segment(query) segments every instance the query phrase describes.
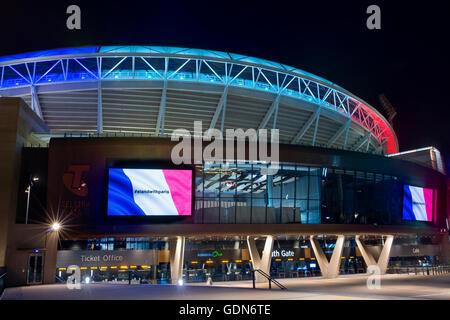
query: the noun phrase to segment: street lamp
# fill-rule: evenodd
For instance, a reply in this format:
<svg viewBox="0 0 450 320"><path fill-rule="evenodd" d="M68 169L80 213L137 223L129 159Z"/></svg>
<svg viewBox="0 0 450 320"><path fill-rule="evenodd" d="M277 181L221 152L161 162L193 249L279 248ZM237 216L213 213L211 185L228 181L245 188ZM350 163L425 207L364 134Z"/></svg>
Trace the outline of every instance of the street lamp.
<svg viewBox="0 0 450 320"><path fill-rule="evenodd" d="M31 174L30 176L28 186L25 192L27 193L27 202L26 211L25 224L28 224L29 202L30 202L31 187L34 186L34 183L39 181L39 178L37 177L33 177Z"/></svg>
<svg viewBox="0 0 450 320"><path fill-rule="evenodd" d="M51 229L54 231L58 231L61 227L61 226L58 222L54 222L51 226Z"/></svg>

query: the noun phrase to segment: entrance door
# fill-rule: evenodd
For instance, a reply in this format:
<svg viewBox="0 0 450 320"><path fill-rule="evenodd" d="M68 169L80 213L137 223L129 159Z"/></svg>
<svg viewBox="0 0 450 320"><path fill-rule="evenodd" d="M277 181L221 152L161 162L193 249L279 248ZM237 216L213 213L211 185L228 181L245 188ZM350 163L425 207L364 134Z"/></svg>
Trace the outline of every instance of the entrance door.
<svg viewBox="0 0 450 320"><path fill-rule="evenodd" d="M42 282L43 261L43 257L42 254L30 254L29 257L28 265L27 284L41 284Z"/></svg>

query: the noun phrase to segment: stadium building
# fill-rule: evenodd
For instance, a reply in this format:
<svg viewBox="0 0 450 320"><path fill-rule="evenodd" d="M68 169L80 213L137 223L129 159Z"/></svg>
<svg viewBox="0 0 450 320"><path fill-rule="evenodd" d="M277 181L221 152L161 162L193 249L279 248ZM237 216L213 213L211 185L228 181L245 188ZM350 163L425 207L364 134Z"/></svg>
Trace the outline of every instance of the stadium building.
<svg viewBox="0 0 450 320"><path fill-rule="evenodd" d="M266 281L264 274L277 278L320 276L331 278L342 274L366 272L367 266L377 265L383 274L398 266L430 266L446 264L449 260L448 227L448 183L439 151L432 147L400 153L396 135L390 123L371 105L337 85L313 74L282 64L238 54L185 48L133 46L100 46L42 51L0 58L0 113L2 137L1 152L0 266L9 286L65 281L72 272L79 273L83 282L126 281L145 283L175 283L181 279L190 282L251 279L251 269L259 270L256 281ZM170 138L180 128L194 133L194 121L201 121L203 129L279 129L279 148L278 171L273 174L264 174L269 165L264 159L238 156L224 164L192 159L191 163L176 165L171 159L172 150L179 142ZM247 140L245 155L250 154L250 144Z"/></svg>

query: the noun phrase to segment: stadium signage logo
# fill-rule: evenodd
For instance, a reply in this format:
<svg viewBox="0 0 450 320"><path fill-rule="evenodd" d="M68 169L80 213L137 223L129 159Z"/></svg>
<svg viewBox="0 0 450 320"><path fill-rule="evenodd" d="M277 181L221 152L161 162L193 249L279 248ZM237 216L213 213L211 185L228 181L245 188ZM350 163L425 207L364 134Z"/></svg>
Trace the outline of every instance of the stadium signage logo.
<svg viewBox="0 0 450 320"><path fill-rule="evenodd" d="M202 121L194 121L194 129L193 136L189 130L180 128L173 131L171 137L171 141L181 141L172 148L171 157L173 163L177 165L182 164L191 164L192 158L192 139L194 144L193 157L195 164L210 163L222 164L226 166L235 162L242 164L250 162L266 165L261 167L261 174L269 175L273 175L277 173L279 168L279 129L270 129L270 142L268 142L268 129L247 129L245 132L242 128L234 129L226 129L224 134L219 129L211 128L203 132L202 129ZM246 141L248 138L248 159L246 159ZM203 141L211 142L203 149ZM226 153L224 156L224 142L226 145ZM268 145L270 145L270 157L268 153ZM236 153L235 150L235 141L236 143Z"/></svg>
<svg viewBox="0 0 450 320"><path fill-rule="evenodd" d="M281 250L282 251L276 250L272 251L272 257L294 257L295 254L294 251L290 250L283 250L285 249Z"/></svg>
<svg viewBox="0 0 450 320"><path fill-rule="evenodd" d="M198 252L197 257L220 257L224 254L220 252L219 252L216 250L211 253L199 253Z"/></svg>
<svg viewBox="0 0 450 320"><path fill-rule="evenodd" d="M90 170L90 165L72 165L68 167L68 172L64 173L62 177L63 183L68 190L77 196L84 197L88 195L88 188L86 183L83 179L83 173Z"/></svg>
<svg viewBox="0 0 450 320"><path fill-rule="evenodd" d="M85 255L81 255L81 262L120 262L124 260L123 256L119 255L118 255L107 254L100 257L99 255L91 255L87 256Z"/></svg>

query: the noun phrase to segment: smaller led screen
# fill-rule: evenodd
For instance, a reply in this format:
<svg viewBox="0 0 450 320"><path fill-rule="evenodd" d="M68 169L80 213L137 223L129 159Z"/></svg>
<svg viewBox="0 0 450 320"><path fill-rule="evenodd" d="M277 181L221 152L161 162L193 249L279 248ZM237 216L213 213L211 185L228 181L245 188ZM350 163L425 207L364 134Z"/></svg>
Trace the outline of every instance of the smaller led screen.
<svg viewBox="0 0 450 320"><path fill-rule="evenodd" d="M429 222L433 220L433 189L412 186L408 185L404 185L403 208L403 220L423 221L427 221Z"/></svg>

